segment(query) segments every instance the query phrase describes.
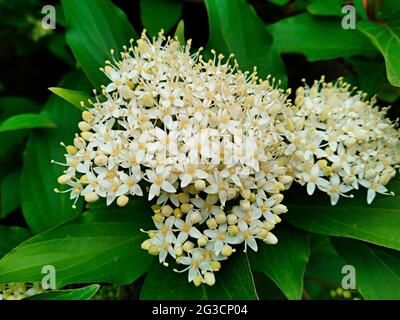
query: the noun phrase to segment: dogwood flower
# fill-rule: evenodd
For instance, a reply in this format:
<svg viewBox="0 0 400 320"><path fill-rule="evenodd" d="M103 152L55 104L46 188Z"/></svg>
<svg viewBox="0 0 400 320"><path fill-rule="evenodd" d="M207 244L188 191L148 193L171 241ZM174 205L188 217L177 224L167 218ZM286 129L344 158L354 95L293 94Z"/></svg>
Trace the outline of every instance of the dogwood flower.
<svg viewBox="0 0 400 320"><path fill-rule="evenodd" d="M399 133L396 129L396 125L386 118L387 109L380 109L374 105L376 100L366 101L366 94L352 90L349 85L340 80L335 83L325 83L323 78L310 86L300 87L296 92L295 107L284 109L286 121L282 130L290 143L285 149L284 154L288 157L285 163L292 168L294 179L303 185L307 184L307 191L311 196L316 188L329 194L332 205L336 205L339 200L340 196L353 197L347 193L357 188L361 185L368 189L367 202L371 203L375 197L376 192L383 194L392 194L384 187L395 174L395 170L400 164Z"/></svg>

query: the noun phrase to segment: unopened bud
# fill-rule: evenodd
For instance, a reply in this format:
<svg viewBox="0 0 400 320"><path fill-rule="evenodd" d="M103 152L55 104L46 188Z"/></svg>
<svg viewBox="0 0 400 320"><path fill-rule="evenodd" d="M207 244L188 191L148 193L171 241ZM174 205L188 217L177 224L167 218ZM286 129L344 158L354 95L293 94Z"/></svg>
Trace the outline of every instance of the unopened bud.
<svg viewBox="0 0 400 320"><path fill-rule="evenodd" d="M90 123L93 119L94 117L92 113L88 111L84 111L82 114L82 119L87 122Z"/></svg>
<svg viewBox="0 0 400 320"><path fill-rule="evenodd" d="M166 217L168 217L173 213L173 209L170 205L166 205L164 206L163 206L161 210L161 214Z"/></svg>
<svg viewBox="0 0 400 320"><path fill-rule="evenodd" d="M78 126L81 131L89 131L91 128L90 124L84 121L82 121L78 123Z"/></svg>
<svg viewBox="0 0 400 320"><path fill-rule="evenodd" d="M182 249L186 252L190 252L192 251L194 247L194 243L190 241L187 241L183 244Z"/></svg>
<svg viewBox="0 0 400 320"><path fill-rule="evenodd" d="M85 201L89 203L92 203L98 201L99 197L96 192L92 192L88 194L85 197Z"/></svg>
<svg viewBox="0 0 400 320"><path fill-rule="evenodd" d="M215 218L209 218L206 222L207 225L209 229L216 229L218 226L217 222L216 222Z"/></svg>
<svg viewBox="0 0 400 320"><path fill-rule="evenodd" d="M278 243L278 239L277 238L273 233L269 232L268 233L264 240L263 240L265 243L273 245Z"/></svg>
<svg viewBox="0 0 400 320"><path fill-rule="evenodd" d="M216 222L219 224L224 224L227 220L227 219L226 215L222 212L220 213L218 213L215 217Z"/></svg>
<svg viewBox="0 0 400 320"><path fill-rule="evenodd" d="M182 213L186 214L186 213L190 212L193 208L193 205L188 203L183 203L180 208L181 208Z"/></svg>
<svg viewBox="0 0 400 320"><path fill-rule="evenodd" d="M64 184L68 183L71 179L72 178L68 175L60 175L62 176L58 177L57 182L60 184Z"/></svg>
<svg viewBox="0 0 400 320"><path fill-rule="evenodd" d="M196 180L194 184L196 190L199 191L203 191L206 187L206 182L203 180Z"/></svg>
<svg viewBox="0 0 400 320"><path fill-rule="evenodd" d="M78 150L75 146L71 145L67 145L69 146L66 146L66 151L69 153L67 154L74 155L78 152Z"/></svg>
<svg viewBox="0 0 400 320"><path fill-rule="evenodd" d="M215 284L215 278L214 273L210 272L206 272L204 275L204 281L207 285L212 286Z"/></svg>
<svg viewBox="0 0 400 320"><path fill-rule="evenodd" d="M197 211L194 211L190 213L190 220L192 224L194 224L199 223L202 219L202 218L201 214Z"/></svg>
<svg viewBox="0 0 400 320"><path fill-rule="evenodd" d="M222 255L228 257L235 251L230 245L224 245L221 252Z"/></svg>
<svg viewBox="0 0 400 320"><path fill-rule="evenodd" d="M234 214L228 214L226 218L227 218L227 221L229 225L233 225L237 223L238 219L238 217Z"/></svg>
<svg viewBox="0 0 400 320"><path fill-rule="evenodd" d="M126 195L122 195L117 198L117 204L119 207L123 207L126 206L129 201L129 199Z"/></svg>
<svg viewBox="0 0 400 320"><path fill-rule="evenodd" d="M98 166L104 166L106 165L108 161L108 157L104 155L97 155L94 159L94 163Z"/></svg>
<svg viewBox="0 0 400 320"><path fill-rule="evenodd" d="M276 205L271 209L273 213L278 215L284 213L286 213L288 210L286 206L281 204L278 204Z"/></svg>
<svg viewBox="0 0 400 320"><path fill-rule="evenodd" d="M146 239L143 243L142 241L141 248L147 251L149 250L152 245L152 243L150 239Z"/></svg>
<svg viewBox="0 0 400 320"><path fill-rule="evenodd" d="M159 247L155 246L156 245L151 245L148 251L149 254L155 256L157 256L160 252L160 251Z"/></svg>

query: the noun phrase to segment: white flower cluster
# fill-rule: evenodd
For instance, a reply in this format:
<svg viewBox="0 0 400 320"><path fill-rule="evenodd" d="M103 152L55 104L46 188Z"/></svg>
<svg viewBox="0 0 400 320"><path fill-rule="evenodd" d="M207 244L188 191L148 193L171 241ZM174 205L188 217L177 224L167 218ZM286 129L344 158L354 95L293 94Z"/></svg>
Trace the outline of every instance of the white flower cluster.
<svg viewBox="0 0 400 320"><path fill-rule="evenodd" d="M257 238L268 244L276 244L278 240L271 231L281 220L279 215L286 212L282 192L290 187L293 179L306 186L310 196L317 188L329 194L333 205L337 203L339 196L352 196L347 193L361 185L368 188L368 204L372 201L376 193L389 194L385 186L395 174L395 169L400 160L398 145L399 135L391 122L385 118L385 110L380 111L360 93L354 93L342 81L335 84L318 81L311 87L302 87L297 90L294 106L287 98L288 93L276 88L273 80L259 80L256 71L242 73L231 55L224 63L222 55L213 54L212 60L204 61L200 50L191 54L190 41L184 46L160 33L158 38L148 39L145 34L129 47L124 47L120 60L107 61L103 71L110 81L82 115L83 119L78 125L81 132L75 136L73 144L66 146L66 163L57 163L67 167L57 182L70 187L61 192L69 192L75 204L81 195L88 202L94 202L104 197L108 206L115 201L121 207L126 205L133 196L146 196L153 202L155 230L143 231L150 237L142 243L142 248L159 257L159 262L168 267L167 258L172 257L178 265L176 272L188 272L188 280L197 286L204 283L212 286L215 282L214 272L221 268L221 261L227 259L240 244L257 252Z"/></svg>
<svg viewBox="0 0 400 320"><path fill-rule="evenodd" d="M385 118L387 109L379 109L374 106L376 100L366 101L366 94L352 90L350 86L340 79L337 83L325 83L323 77L320 82L316 80L312 87L300 87L296 93L295 106L285 115L288 122L286 136L289 142L284 154L289 157L288 164L293 172L295 180L306 187L309 195L313 194L316 188L325 192L330 196L332 205L336 205L340 196L353 197L349 192L362 186L368 189L367 201L370 205L377 193L386 194L391 194L385 186L396 173L396 169L400 162L399 133L389 119Z"/></svg>
<svg viewBox="0 0 400 320"><path fill-rule="evenodd" d="M152 255L158 255L160 263L167 265L166 258L170 256L188 272L188 281L198 285L205 283L212 286L215 282L214 271L221 269L220 261L230 256L235 250L234 246L243 243L245 252L248 247L257 251L256 238L270 244L277 244L277 239L271 231L280 220L279 214L286 212L281 192L291 185L293 178L289 176L281 158L284 148L284 139L277 129L280 124L278 118L286 107L286 95L282 90L274 89L274 81L257 79L256 71L242 73L231 56L223 63L223 56L213 53L213 59L205 62L199 51L190 54L190 40L185 47L173 39L166 39L161 32L152 42L143 34L135 46L125 47L120 60L109 61L103 70L110 82L87 110L83 112L83 120L79 124L80 134L75 137L73 145L66 146L66 170L57 182L71 186L66 190L76 202L81 195L88 202L94 202L103 196L109 206L114 200L120 206L126 206L130 196L142 196L148 190L148 200L155 200L153 221L156 229L145 232L150 236L141 246Z"/></svg>
<svg viewBox="0 0 400 320"><path fill-rule="evenodd" d="M0 300L20 300L45 292L39 283L30 284L24 283L9 283L7 284L0 284Z"/></svg>

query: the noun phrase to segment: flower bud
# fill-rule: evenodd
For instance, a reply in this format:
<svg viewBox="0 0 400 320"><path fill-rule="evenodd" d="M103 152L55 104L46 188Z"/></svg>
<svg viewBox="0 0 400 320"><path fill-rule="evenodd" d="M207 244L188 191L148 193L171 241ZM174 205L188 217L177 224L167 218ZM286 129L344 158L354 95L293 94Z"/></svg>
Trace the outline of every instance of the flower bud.
<svg viewBox="0 0 400 320"><path fill-rule="evenodd" d="M214 273L210 272L206 272L204 275L204 281L207 285L212 286L215 284L215 278Z"/></svg>
<svg viewBox="0 0 400 320"><path fill-rule="evenodd" d="M173 212L174 211L172 207L170 205L166 205L161 208L161 214L165 216L165 217L169 217Z"/></svg>
<svg viewBox="0 0 400 320"><path fill-rule="evenodd" d="M268 233L264 240L263 240L265 243L273 245L278 243L278 240L274 234L270 232L268 232Z"/></svg>
<svg viewBox="0 0 400 320"><path fill-rule="evenodd" d="M186 213L190 212L193 208L193 205L188 203L183 203L180 208L181 208L182 213L186 214Z"/></svg>
<svg viewBox="0 0 400 320"><path fill-rule="evenodd" d="M229 257L235 250L229 245L224 245L222 249L221 254L226 257Z"/></svg>
<svg viewBox="0 0 400 320"><path fill-rule="evenodd" d="M78 123L78 126L81 131L89 131L91 128L90 124L84 121L82 121Z"/></svg>
<svg viewBox="0 0 400 320"><path fill-rule="evenodd" d="M222 213L218 213L215 217L216 222L219 224L223 224L227 221L227 217L226 217L225 213L221 212Z"/></svg>
<svg viewBox="0 0 400 320"><path fill-rule="evenodd" d="M92 203L98 201L99 197L95 192L92 192L86 195L85 196L85 201L89 203Z"/></svg>
<svg viewBox="0 0 400 320"><path fill-rule="evenodd" d="M276 205L271 209L273 213L278 215L284 213L286 213L288 210L286 206L281 204L278 204Z"/></svg>
<svg viewBox="0 0 400 320"><path fill-rule="evenodd" d="M141 248L147 251L149 250L152 245L152 243L150 239L146 239L143 243L142 241Z"/></svg>
<svg viewBox="0 0 400 320"><path fill-rule="evenodd" d="M206 187L206 182L203 180L196 180L194 184L196 190L199 191L203 191Z"/></svg>
<svg viewBox="0 0 400 320"><path fill-rule="evenodd" d="M236 225L232 225L228 227L228 231L229 235L234 236L238 235L240 231L238 227Z"/></svg>
<svg viewBox="0 0 400 320"><path fill-rule="evenodd" d="M197 211L194 211L190 213L190 222L193 224L199 223L202 219L202 218L201 214Z"/></svg>
<svg viewBox="0 0 400 320"><path fill-rule="evenodd" d="M84 140L89 141L90 141L91 137L92 139L93 133L88 131L83 131L82 133L81 131L81 136Z"/></svg>
<svg viewBox="0 0 400 320"><path fill-rule="evenodd" d="M208 240L207 236L203 236L201 237L197 240L197 242L199 247L203 247L207 245L208 241Z"/></svg>
<svg viewBox="0 0 400 320"><path fill-rule="evenodd" d="M215 219L213 218L209 218L206 222L207 225L209 229L215 229L219 226L218 225Z"/></svg>
<svg viewBox="0 0 400 320"><path fill-rule="evenodd" d="M190 196L186 193L182 193L184 192L177 194L177 196L176 197L178 201L182 203L186 203L190 202Z"/></svg>
<svg viewBox="0 0 400 320"><path fill-rule="evenodd" d="M94 158L94 163L98 166L106 166L108 161L108 157L104 155L99 155Z"/></svg>
<svg viewBox="0 0 400 320"><path fill-rule="evenodd" d="M245 211L246 211L250 210L251 206L249 201L247 200L240 200L240 208Z"/></svg>
<svg viewBox="0 0 400 320"><path fill-rule="evenodd" d="M197 274L193 280L193 282L196 287L200 286L203 282L203 280L200 274Z"/></svg>
<svg viewBox="0 0 400 320"><path fill-rule="evenodd" d="M149 254L155 256L157 256L160 252L160 248L154 245L151 245L148 251Z"/></svg>
<svg viewBox="0 0 400 320"><path fill-rule="evenodd" d="M65 184L69 182L71 180L71 176L69 175L60 175L62 176L58 177L57 182L60 184Z"/></svg>
<svg viewBox="0 0 400 320"><path fill-rule="evenodd" d="M78 150L75 146L71 145L67 145L69 146L66 146L66 150L68 154L73 155L75 155L78 151Z"/></svg>
<svg viewBox="0 0 400 320"><path fill-rule="evenodd" d="M271 223L270 221L264 220L263 222L263 226L266 230L270 231L271 230L275 227L275 224Z"/></svg>
<svg viewBox="0 0 400 320"><path fill-rule="evenodd" d="M227 221L229 225L233 225L237 223L238 219L238 218L235 214L231 213L232 214L228 214L226 218L227 218Z"/></svg>
<svg viewBox="0 0 400 320"><path fill-rule="evenodd" d="M212 270L217 271L219 271L221 268L221 263L218 261L214 260L210 262L212 263L211 264Z"/></svg>
<svg viewBox="0 0 400 320"><path fill-rule="evenodd" d="M119 207L123 207L126 206L129 201L129 199L126 195L122 195L117 198L117 204Z"/></svg>
<svg viewBox="0 0 400 320"><path fill-rule="evenodd" d="M88 111L83 111L82 115L82 119L88 123L91 123L94 117L92 113Z"/></svg>
<svg viewBox="0 0 400 320"><path fill-rule="evenodd" d="M190 252L192 251L194 247L194 243L190 241L187 241L183 244L182 249L186 252Z"/></svg>

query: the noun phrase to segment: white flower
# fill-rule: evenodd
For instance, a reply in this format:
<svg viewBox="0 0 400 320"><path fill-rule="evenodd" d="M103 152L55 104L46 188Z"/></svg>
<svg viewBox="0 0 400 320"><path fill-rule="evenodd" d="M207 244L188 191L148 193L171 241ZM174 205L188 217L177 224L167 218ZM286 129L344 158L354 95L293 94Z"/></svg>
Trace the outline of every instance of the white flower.
<svg viewBox="0 0 400 320"><path fill-rule="evenodd" d="M167 181L169 173L169 171L165 169L164 170L160 170L156 172L150 170L146 170L146 174L150 183L152 183L150 187L148 199L150 200L159 195L161 190L172 193L176 192L176 190L171 183Z"/></svg>
<svg viewBox="0 0 400 320"><path fill-rule="evenodd" d="M332 205L336 205L339 199L339 195L345 196L345 195L348 191L352 190L352 187L341 183L339 176L337 174L333 174L330 179L330 183L323 187L322 190L326 191L331 198L331 203Z"/></svg>
<svg viewBox="0 0 400 320"><path fill-rule="evenodd" d="M203 254L204 250L199 248L198 249L194 249L188 256L177 257L177 261L180 265L181 264L188 266L184 269L180 271L174 270L177 272L183 272L188 271L188 281L191 282L195 279L196 275L200 275L201 277L200 270L204 265L207 262L203 261Z"/></svg>
<svg viewBox="0 0 400 320"><path fill-rule="evenodd" d="M217 230L213 230L205 229L204 234L208 236L213 241L214 245L214 250L216 255L219 255L221 251L223 248L224 244L237 244L239 243L238 239L232 236L227 233L227 224L223 224L219 226Z"/></svg>
<svg viewBox="0 0 400 320"><path fill-rule="evenodd" d="M314 164L311 168L311 169L308 173L307 171L303 172L301 176L303 181L306 182L307 192L311 196L314 192L317 185L319 189L323 189L328 183L328 181L320 177L324 175L320 168L318 164Z"/></svg>
<svg viewBox="0 0 400 320"><path fill-rule="evenodd" d="M361 185L368 188L367 202L372 203L376 193L389 194L384 186L395 175L384 173L385 170L392 171L400 163L400 149L395 147L399 144L399 134L391 120L385 118L387 111L374 106L376 100L366 101L364 93L355 91L340 79L337 83L326 83L322 79L315 82L312 87L300 87L296 92L295 107L284 110L286 122L282 131L290 143L284 151L288 158L286 162L292 169L295 180L307 185L307 193L312 195L316 187L330 194L332 206L336 204L341 196L349 196L345 194Z"/></svg>
<svg viewBox="0 0 400 320"><path fill-rule="evenodd" d="M236 241L240 242L244 242L244 252L247 252L247 246L249 246L252 250L257 251L258 247L257 243L255 239L255 235L258 233L260 228L256 226L250 227L243 221L239 221L238 225L240 232L238 236Z"/></svg>
<svg viewBox="0 0 400 320"><path fill-rule="evenodd" d="M363 179L358 182L363 186L368 189L367 196L367 204L371 204L375 197L377 192L378 193L388 195L393 195L393 193L389 193L387 188L380 183L380 181L379 176L375 176L377 177L372 181L367 180Z"/></svg>
<svg viewBox="0 0 400 320"><path fill-rule="evenodd" d="M242 242L254 247L248 238L237 234L248 234L239 230L238 223L246 221L254 232L265 224L269 228L279 214L286 211L286 207L270 199L285 190L292 180L284 155L286 144L284 135L286 100L288 93L277 88L273 79L260 80L256 72L249 73L238 70L237 62L214 53L214 60L204 61L200 52L191 50L189 41L184 47L176 39L166 38L161 32L158 37L149 40L145 34L128 48L124 48L119 59L113 58L103 70L110 81L102 87L101 96L96 96L82 115L83 120L78 125L80 133L76 135L71 146L64 145L66 152L66 169L57 182L71 186L68 190L75 202L83 195L88 203L105 198L108 206L116 200L118 206L127 205L131 197L145 195L152 201L153 219L156 229L146 232L149 238L142 243L142 248L153 255L158 255L160 263L167 265L170 257L188 266L189 280L200 286L202 281L212 286L215 281L213 273L221 268L219 262L235 252L234 246ZM246 209L238 217L230 211L235 200L241 202ZM309 159L323 151L310 149ZM258 238L265 241L265 230ZM256 197L263 197L264 201L256 201Z"/></svg>

